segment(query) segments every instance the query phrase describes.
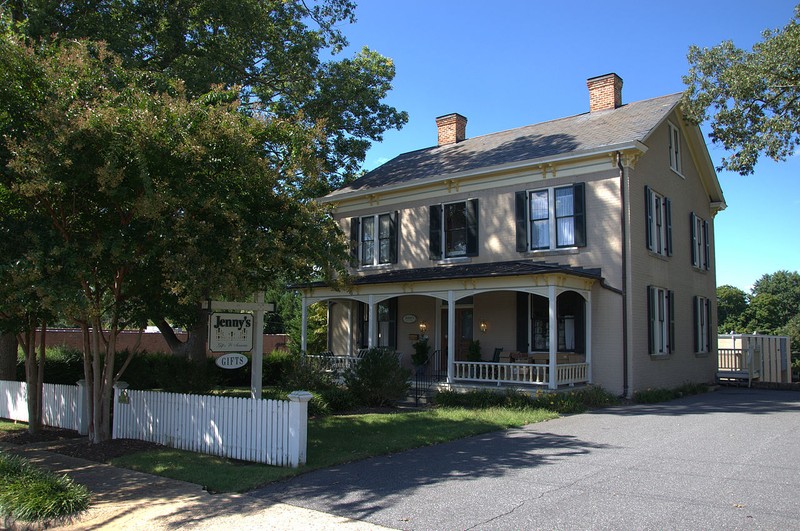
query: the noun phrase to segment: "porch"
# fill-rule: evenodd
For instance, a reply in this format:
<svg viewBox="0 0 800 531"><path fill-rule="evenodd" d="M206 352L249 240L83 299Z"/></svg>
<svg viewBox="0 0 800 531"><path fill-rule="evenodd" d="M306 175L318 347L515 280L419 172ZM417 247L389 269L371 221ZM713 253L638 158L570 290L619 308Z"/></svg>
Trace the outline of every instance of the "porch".
<svg viewBox="0 0 800 531"><path fill-rule="evenodd" d="M355 277L347 291L339 291L320 283L303 287L302 316L302 350L307 353L306 333L309 305L327 304L329 365L336 370L345 370L357 363L359 350L379 347L401 352L400 362L410 368L415 368L410 355L419 341L430 344L428 369L431 379L452 386L467 384L555 388L592 383L592 290L600 276L599 271L542 262L521 261L495 264L463 264L406 271L389 271Z"/></svg>

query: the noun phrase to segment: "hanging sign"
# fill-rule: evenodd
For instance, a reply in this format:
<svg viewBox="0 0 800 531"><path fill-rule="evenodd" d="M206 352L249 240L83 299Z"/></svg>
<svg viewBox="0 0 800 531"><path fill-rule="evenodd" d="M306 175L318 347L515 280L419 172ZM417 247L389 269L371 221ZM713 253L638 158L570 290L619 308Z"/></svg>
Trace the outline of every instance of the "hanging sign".
<svg viewBox="0 0 800 531"><path fill-rule="evenodd" d="M253 336L254 320L252 314L246 313L213 313L210 315L208 340L209 350L213 352L239 352L253 350Z"/></svg>
<svg viewBox="0 0 800 531"><path fill-rule="evenodd" d="M215 360L215 364L219 367L225 369L237 369L245 366L249 359L244 355L240 353L228 353L219 357Z"/></svg>

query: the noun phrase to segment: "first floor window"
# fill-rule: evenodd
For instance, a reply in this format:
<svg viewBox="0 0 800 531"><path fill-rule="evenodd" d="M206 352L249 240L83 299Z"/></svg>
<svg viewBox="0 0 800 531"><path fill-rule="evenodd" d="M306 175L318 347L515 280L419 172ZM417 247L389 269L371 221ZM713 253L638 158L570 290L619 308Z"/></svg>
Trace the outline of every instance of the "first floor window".
<svg viewBox="0 0 800 531"><path fill-rule="evenodd" d="M671 212L671 201L667 198L657 193L647 186L645 186L645 197L646 227L645 226L647 248L651 251L658 254L666 256L672 255L672 235Z"/></svg>
<svg viewBox="0 0 800 531"><path fill-rule="evenodd" d="M585 246L585 219L584 182L568 186L516 193L517 241L517 251L523 251Z"/></svg>
<svg viewBox="0 0 800 531"><path fill-rule="evenodd" d="M388 213L352 218L351 223L351 238L360 266L368 266L392 263L397 263L398 227L398 212Z"/></svg>
<svg viewBox="0 0 800 531"><path fill-rule="evenodd" d="M692 264L695 268L710 270L710 253L709 230L709 223L692 212L691 217L691 231L692 251L691 249Z"/></svg>
<svg viewBox="0 0 800 531"><path fill-rule="evenodd" d="M465 201L430 206L430 238L429 245L431 259L453 258L457 257L478 255L478 199L470 199Z"/></svg>
<svg viewBox="0 0 800 531"><path fill-rule="evenodd" d="M556 305L557 343L557 352L562 353L566 352L585 353L585 336L584 332L585 320L585 303L582 297L574 292L566 292L558 296ZM549 328L549 300L545 297L530 294L530 351L537 351L548 352L550 343Z"/></svg>
<svg viewBox="0 0 800 531"><path fill-rule="evenodd" d="M667 354L674 351L675 334L674 327L674 292L660 287L649 286L647 292L648 320L648 348L650 354Z"/></svg>
<svg viewBox="0 0 800 531"><path fill-rule="evenodd" d="M375 346L390 349L396 349L397 345L397 299L393 298L377 304L376 312L377 316L377 342ZM367 348L369 343L369 305L365 303L358 303L357 340L359 348Z"/></svg>
<svg viewBox="0 0 800 531"><path fill-rule="evenodd" d="M695 352L702 353L706 353L710 352L711 344L711 326L710 328L711 312L710 303L709 299L701 296L696 296L694 299L694 315L695 331L694 335L695 339Z"/></svg>

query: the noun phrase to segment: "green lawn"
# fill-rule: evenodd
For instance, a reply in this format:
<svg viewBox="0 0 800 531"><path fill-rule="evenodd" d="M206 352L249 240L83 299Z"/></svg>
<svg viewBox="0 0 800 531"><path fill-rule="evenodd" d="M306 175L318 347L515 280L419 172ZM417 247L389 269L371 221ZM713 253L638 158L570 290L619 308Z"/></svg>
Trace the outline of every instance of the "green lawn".
<svg viewBox="0 0 800 531"><path fill-rule="evenodd" d="M492 408L482 409L438 408L424 411L325 417L309 420L307 464L297 469L277 467L238 461L173 449L133 454L113 460L112 464L202 485L212 492L241 492L280 479L317 469L366 458L444 442L460 438L556 418L556 413L541 409L519 409Z"/></svg>

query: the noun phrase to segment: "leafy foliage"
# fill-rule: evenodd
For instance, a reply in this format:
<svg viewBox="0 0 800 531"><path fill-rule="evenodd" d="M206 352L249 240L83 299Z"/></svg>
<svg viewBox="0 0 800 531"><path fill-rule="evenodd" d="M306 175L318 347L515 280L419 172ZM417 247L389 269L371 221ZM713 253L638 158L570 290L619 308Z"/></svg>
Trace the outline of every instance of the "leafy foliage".
<svg viewBox="0 0 800 531"><path fill-rule="evenodd" d="M487 408L536 409L544 409L562 414L580 413L588 409L609 406L618 403L616 397L599 387L593 386L578 390L565 393L561 392L548 392L538 391L532 396L528 394L511 390L501 393L487 390L473 391L462 393L455 391L442 391L437 394L435 400L437 406L444 407L458 407L482 409Z"/></svg>
<svg viewBox="0 0 800 531"><path fill-rule="evenodd" d="M403 398L407 393L410 385L409 380L411 372L400 365L397 356L394 352L379 348L373 348L368 350L355 367L347 372L344 377L346 385L358 402L370 406L385 406Z"/></svg>
<svg viewBox="0 0 800 531"><path fill-rule="evenodd" d="M89 491L82 485L76 484L66 476L57 476L47 471L35 467L22 458L0 452L0 514L25 522L44 522L50 520L74 516L88 508L90 497Z"/></svg>
<svg viewBox="0 0 800 531"><path fill-rule="evenodd" d="M762 41L755 44L750 52L738 48L729 40L711 48L690 47L688 55L691 70L683 79L688 88L683 99L683 107L687 117L696 124L711 118L711 139L732 152L731 157L723 158L721 168L745 175L752 174L759 157L763 155L780 162L793 154L800 143L800 108L797 104L800 92L800 6L798 6L792 19L783 29L764 30Z"/></svg>
<svg viewBox="0 0 800 531"><path fill-rule="evenodd" d="M664 388L646 389L635 392L633 396L633 400L638 403L657 403L708 392L708 385L700 383L687 383L675 388L668 389Z"/></svg>

